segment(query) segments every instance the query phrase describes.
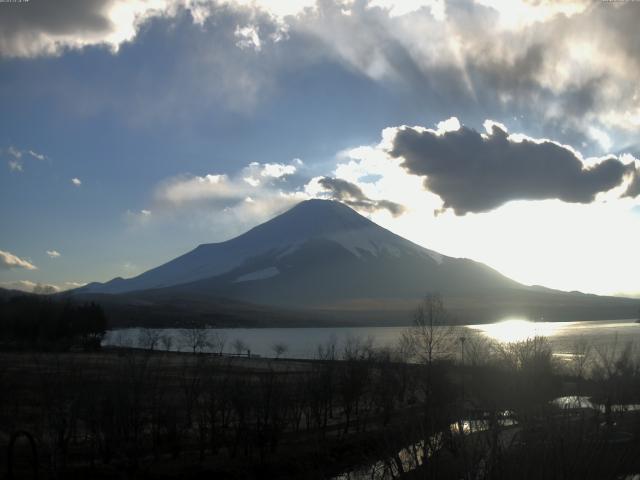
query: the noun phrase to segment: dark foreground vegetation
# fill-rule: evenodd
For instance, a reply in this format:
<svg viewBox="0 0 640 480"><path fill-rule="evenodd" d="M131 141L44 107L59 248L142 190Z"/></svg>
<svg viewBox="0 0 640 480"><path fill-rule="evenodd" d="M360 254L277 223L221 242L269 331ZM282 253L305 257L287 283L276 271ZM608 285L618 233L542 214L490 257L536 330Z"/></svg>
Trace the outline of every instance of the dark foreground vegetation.
<svg viewBox="0 0 640 480"><path fill-rule="evenodd" d="M107 319L101 307L93 302L85 303L77 303L55 300L49 297L36 295L18 295L8 298L0 298L0 345L5 350L45 350L62 351L71 349L98 350L107 328Z"/></svg>
<svg viewBox="0 0 640 480"><path fill-rule="evenodd" d="M53 352L15 351L0 353L0 446L6 454L0 457L0 472L7 478L167 479L172 478L292 478L579 479L618 479L640 471L640 418L632 405L640 402L640 363L631 346L603 350L579 343L572 358L559 364L552 355L548 342L543 337L501 346L462 331L435 328L445 315L440 299L430 296L416 313L416 325L393 350L376 350L370 341L351 338L340 349L334 342L318 346L316 360L257 359L202 353L211 338L186 331L183 340L189 344L189 353L162 351L163 341L148 331L140 348ZM220 352L224 339L214 337ZM553 401L569 394L577 397Z"/></svg>

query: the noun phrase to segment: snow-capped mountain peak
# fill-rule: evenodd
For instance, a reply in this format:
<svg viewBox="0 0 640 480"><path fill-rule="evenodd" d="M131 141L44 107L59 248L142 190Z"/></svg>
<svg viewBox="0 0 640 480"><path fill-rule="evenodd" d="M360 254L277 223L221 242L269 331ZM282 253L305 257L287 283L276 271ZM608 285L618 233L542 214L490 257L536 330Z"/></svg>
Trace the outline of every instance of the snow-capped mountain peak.
<svg viewBox="0 0 640 480"><path fill-rule="evenodd" d="M104 284L92 284L83 291L115 293L180 285L221 275L239 267L249 259L275 251L277 260L294 253L311 241L325 240L336 244L357 257L386 255L396 257L409 254L429 257L438 263L442 262L443 256L408 241L379 226L343 204L335 201L314 199L299 203L289 210L233 239L221 243L203 244L188 253L133 278L127 279L115 279ZM257 280L244 274L235 281Z"/></svg>

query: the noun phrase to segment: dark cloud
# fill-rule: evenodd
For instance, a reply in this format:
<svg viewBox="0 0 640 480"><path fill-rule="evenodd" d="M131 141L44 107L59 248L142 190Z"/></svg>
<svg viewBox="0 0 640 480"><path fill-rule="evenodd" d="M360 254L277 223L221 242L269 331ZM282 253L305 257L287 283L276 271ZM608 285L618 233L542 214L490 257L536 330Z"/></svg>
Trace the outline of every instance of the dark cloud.
<svg viewBox="0 0 640 480"><path fill-rule="evenodd" d="M366 196L362 190L357 185L342 179L328 177L324 177L319 180L320 185L329 191L332 199L337 200L353 207L369 212L373 212L379 210L387 210L394 216L398 216L402 214L405 209L402 205L386 200L373 200Z"/></svg>
<svg viewBox="0 0 640 480"><path fill-rule="evenodd" d="M445 208L452 208L456 214L489 211L511 200L532 200L557 199L574 203L590 203L597 193L607 191L620 184L631 168L614 157L604 159L588 169L572 150L551 141L537 141L526 138L516 141L509 137L506 131L494 124L490 134L482 135L475 130L465 127L441 134L431 130L422 130L404 127L397 130L390 152L393 157L402 157L404 168L410 173L425 177L425 187L443 198Z"/></svg>
<svg viewBox="0 0 640 480"><path fill-rule="evenodd" d="M400 204L386 200L381 200L375 202L377 209L385 209L389 211L394 217L401 215L406 210L404 206Z"/></svg>
<svg viewBox="0 0 640 480"><path fill-rule="evenodd" d="M55 53L66 46L81 44L91 39L102 38L115 30L116 26L112 24L108 16L109 8L116 2L112 0L60 0L55 2L47 0L31 0L27 2L0 2L0 54L6 56L30 56L46 53Z"/></svg>

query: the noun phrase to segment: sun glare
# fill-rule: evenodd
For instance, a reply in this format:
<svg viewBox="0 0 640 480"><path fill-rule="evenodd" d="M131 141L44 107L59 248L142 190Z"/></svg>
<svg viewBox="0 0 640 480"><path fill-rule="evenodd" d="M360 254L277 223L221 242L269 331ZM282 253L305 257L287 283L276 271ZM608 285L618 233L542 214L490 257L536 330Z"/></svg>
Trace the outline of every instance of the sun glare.
<svg viewBox="0 0 640 480"><path fill-rule="evenodd" d="M509 319L504 321L496 323L484 325L477 325L472 327L492 339L504 343L518 342L538 336L543 336L548 337L553 335L561 326L554 323L533 322L522 319Z"/></svg>

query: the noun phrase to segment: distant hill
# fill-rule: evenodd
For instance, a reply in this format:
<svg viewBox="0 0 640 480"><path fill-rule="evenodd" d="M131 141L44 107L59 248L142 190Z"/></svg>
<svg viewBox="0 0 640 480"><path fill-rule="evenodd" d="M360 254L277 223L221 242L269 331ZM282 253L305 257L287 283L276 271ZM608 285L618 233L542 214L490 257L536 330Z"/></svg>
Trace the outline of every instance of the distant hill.
<svg viewBox="0 0 640 480"><path fill-rule="evenodd" d="M357 318L345 318L327 314L257 305L223 298L215 298L208 295L181 293L177 295L169 292L149 290L117 294L106 294L86 293L67 295L72 301L83 302L96 302L102 306L108 318L110 328L141 326L161 328L179 328L187 326L203 327L214 326L222 328L245 327L277 327L332 326L360 325L364 323Z"/></svg>
<svg viewBox="0 0 640 480"><path fill-rule="evenodd" d="M440 292L454 319L467 322L492 321L506 316L517 315L537 319L558 320L635 318L640 302L636 300L564 292L519 284L485 265L468 259L452 258L417 245L379 226L341 203L322 200L309 200L231 240L219 243L201 245L186 254L130 279L117 278L105 283L93 283L67 294L73 296L100 299L119 308L143 311L164 310L161 315L179 322L178 315L194 316L194 311L209 317L244 324L247 315L262 325L275 323L312 324L340 321L363 323L406 323L410 321L410 312L426 292Z"/></svg>
<svg viewBox="0 0 640 480"><path fill-rule="evenodd" d="M10 289L0 288L0 300L6 300L13 297L17 296L32 295L36 295L34 294L18 290Z"/></svg>

